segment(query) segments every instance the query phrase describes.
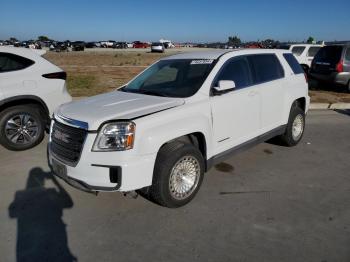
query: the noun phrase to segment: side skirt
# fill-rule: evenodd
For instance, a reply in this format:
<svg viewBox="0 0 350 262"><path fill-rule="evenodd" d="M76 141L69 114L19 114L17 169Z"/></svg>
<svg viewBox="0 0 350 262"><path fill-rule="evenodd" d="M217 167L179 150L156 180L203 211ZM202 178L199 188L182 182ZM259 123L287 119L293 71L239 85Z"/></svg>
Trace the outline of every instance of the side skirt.
<svg viewBox="0 0 350 262"><path fill-rule="evenodd" d="M255 146L270 139L279 135L281 135L285 132L286 128L287 125L283 125L281 126L276 128L268 132L250 140L232 148L216 155L207 160L206 171L207 171L213 166L217 164L238 153L242 152Z"/></svg>

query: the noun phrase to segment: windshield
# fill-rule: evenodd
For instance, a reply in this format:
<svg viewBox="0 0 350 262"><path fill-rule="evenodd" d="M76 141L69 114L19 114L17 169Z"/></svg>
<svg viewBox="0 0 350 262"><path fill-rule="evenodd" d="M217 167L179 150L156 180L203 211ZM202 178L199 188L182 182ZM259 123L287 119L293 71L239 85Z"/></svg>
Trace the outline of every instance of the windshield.
<svg viewBox="0 0 350 262"><path fill-rule="evenodd" d="M162 60L156 63L147 69L133 80L126 86L119 91L138 93L150 95L173 97L188 97L194 95L199 90L214 64L214 60L202 59L198 59L194 60L190 59L174 59L170 60Z"/></svg>

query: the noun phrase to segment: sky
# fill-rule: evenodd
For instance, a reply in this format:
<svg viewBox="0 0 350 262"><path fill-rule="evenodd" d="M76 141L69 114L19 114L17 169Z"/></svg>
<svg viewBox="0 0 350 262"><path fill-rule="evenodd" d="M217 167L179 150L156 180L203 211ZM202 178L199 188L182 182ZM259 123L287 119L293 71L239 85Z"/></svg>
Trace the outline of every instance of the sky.
<svg viewBox="0 0 350 262"><path fill-rule="evenodd" d="M88 41L107 40L132 41L136 40L145 41L155 41L162 38L171 40L175 42L204 42L227 41L228 36L238 35L242 41L254 41L270 38L282 41L304 41L311 35L317 40L350 40L350 0L283 0L236 0L198 0L148 1L143 0L121 1L115 0L91 1L71 0L47 1L28 0L24 1L14 0L9 1L0 0L0 40L15 37L20 40L36 39L40 35L45 35L52 39L61 40L79 40Z"/></svg>

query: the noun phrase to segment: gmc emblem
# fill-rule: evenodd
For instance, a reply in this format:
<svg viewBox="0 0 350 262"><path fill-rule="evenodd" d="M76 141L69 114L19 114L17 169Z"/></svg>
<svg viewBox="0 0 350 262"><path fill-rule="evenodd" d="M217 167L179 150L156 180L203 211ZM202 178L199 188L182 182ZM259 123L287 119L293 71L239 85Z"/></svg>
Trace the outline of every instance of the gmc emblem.
<svg viewBox="0 0 350 262"><path fill-rule="evenodd" d="M66 143L69 143L69 135L66 134L60 131L56 130L54 130L53 135L56 139L60 140Z"/></svg>

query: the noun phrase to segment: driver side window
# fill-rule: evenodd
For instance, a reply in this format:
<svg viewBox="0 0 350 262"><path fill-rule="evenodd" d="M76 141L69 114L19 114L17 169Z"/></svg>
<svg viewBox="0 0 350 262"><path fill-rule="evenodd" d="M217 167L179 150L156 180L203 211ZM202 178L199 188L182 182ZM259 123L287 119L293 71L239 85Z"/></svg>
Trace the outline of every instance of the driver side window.
<svg viewBox="0 0 350 262"><path fill-rule="evenodd" d="M221 80L230 80L235 82L236 89L241 89L248 86L251 86L253 82L251 73L249 63L246 57L242 56L244 57L240 57L234 58L230 60L225 64L223 69L220 71L218 76L216 80L216 84Z"/></svg>

